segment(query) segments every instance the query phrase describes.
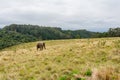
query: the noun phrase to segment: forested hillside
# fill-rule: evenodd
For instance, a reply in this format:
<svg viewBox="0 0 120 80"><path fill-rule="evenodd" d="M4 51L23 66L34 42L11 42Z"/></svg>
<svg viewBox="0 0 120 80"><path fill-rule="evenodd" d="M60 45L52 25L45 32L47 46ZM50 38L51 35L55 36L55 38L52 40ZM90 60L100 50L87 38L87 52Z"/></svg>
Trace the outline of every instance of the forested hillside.
<svg viewBox="0 0 120 80"><path fill-rule="evenodd" d="M20 33L24 35L30 35L36 37L36 39L40 40L44 40L57 39L62 39L69 38L71 37L63 33L62 32L61 28L53 27L49 27L34 25L22 25L12 24L12 25L4 27L3 29L9 31L14 31Z"/></svg>
<svg viewBox="0 0 120 80"><path fill-rule="evenodd" d="M12 24L8 26L3 27L5 28L0 29L0 49L4 49L3 48L18 44L26 42L28 42L42 40L62 39L66 39L79 38L87 38L92 37L90 36L93 35L88 33L93 33L85 30L74 31L66 30L67 31L60 29L62 28L54 27L39 26L37 25L24 25Z"/></svg>
<svg viewBox="0 0 120 80"><path fill-rule="evenodd" d="M77 39L82 38L93 38L97 37L95 38L106 37L120 37L120 28L110 28L108 32L101 33L99 32L92 32L85 30L62 30L61 28L57 27L40 26L36 25L29 25L23 24L25 25L14 24L12 24L8 26L3 27L5 28L0 29L0 49L4 49L3 48L18 44L26 42L31 42L41 40L49 40L64 39L75 39L79 38Z"/></svg>
<svg viewBox="0 0 120 80"><path fill-rule="evenodd" d="M12 46L18 44L26 42L36 41L37 40L34 36L28 35L24 35L14 31L10 31L2 30L0 32L0 49L2 49L6 47Z"/></svg>

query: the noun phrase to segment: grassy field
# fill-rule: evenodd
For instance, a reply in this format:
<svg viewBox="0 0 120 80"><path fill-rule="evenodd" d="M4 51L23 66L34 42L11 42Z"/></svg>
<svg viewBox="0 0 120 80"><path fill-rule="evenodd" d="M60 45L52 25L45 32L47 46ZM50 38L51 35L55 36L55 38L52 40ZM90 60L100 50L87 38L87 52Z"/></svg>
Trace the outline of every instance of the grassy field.
<svg viewBox="0 0 120 80"><path fill-rule="evenodd" d="M98 38L94 39L80 39L60 40L54 40L44 41L46 44L46 50L38 51L36 49L36 45L38 42L27 43L18 45L9 48L3 49L5 50L0 51L0 80L120 80L120 38Z"/></svg>

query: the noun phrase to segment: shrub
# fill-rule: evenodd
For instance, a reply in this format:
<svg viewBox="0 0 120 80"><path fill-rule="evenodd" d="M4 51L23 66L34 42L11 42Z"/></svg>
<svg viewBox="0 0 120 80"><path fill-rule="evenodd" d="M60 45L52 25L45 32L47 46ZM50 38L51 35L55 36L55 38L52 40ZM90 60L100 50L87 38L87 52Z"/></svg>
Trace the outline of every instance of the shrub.
<svg viewBox="0 0 120 80"><path fill-rule="evenodd" d="M85 73L86 76L91 76L92 74L92 73L91 69L87 69L87 71Z"/></svg>

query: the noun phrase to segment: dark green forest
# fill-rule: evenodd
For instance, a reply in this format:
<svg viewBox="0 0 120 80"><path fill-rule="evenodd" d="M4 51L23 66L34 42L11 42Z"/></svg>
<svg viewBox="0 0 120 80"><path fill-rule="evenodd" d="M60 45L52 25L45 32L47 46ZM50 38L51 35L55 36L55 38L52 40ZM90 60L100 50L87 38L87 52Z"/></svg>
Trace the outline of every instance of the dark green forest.
<svg viewBox="0 0 120 80"><path fill-rule="evenodd" d="M50 40L65 39L73 39L88 38L95 38L110 37L120 37L120 28L111 28L106 32L101 32L103 33L98 32L94 32L88 31L84 29L85 30L62 30L61 28L57 27L40 26L36 25L29 25L23 24L25 25L14 24L12 24L8 26L3 27L5 28L0 29L0 49L3 49L10 46L16 45L22 43L37 41L42 40Z"/></svg>

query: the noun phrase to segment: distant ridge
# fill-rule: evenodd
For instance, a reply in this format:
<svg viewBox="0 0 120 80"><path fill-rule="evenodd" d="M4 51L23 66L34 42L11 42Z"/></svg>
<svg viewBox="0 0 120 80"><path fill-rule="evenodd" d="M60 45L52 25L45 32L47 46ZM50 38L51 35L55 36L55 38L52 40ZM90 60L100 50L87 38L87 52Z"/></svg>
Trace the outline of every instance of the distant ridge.
<svg viewBox="0 0 120 80"><path fill-rule="evenodd" d="M98 37L96 38L105 37L120 37L120 28L114 28L116 29L109 28L111 29L107 32L101 33L97 32L93 32L85 30L86 29L78 30L62 30L62 29L58 27L44 26L35 25L25 24L13 24L9 25L4 27L5 28L0 29L0 49L1 49L11 46L22 43L29 42L37 41L42 40L49 40L64 39L73 39L88 38L93 38Z"/></svg>

